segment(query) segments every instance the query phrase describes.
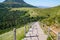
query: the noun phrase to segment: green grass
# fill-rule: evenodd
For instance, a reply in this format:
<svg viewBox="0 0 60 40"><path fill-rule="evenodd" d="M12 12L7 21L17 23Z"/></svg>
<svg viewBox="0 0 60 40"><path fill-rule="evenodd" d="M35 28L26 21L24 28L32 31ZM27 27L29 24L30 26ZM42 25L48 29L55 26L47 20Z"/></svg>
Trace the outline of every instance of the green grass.
<svg viewBox="0 0 60 40"><path fill-rule="evenodd" d="M13 34L14 36L13 31L11 31L6 33L5 33L1 35L0 36L0 40L13 40L14 37ZM24 27L22 27L15 30L17 31L16 34L17 40L22 40L24 37L25 36L24 31ZM28 32L28 27L30 26L26 25L26 28Z"/></svg>
<svg viewBox="0 0 60 40"><path fill-rule="evenodd" d="M52 40L51 37L48 37L47 40Z"/></svg>
<svg viewBox="0 0 60 40"><path fill-rule="evenodd" d="M40 22L41 22L48 25L48 26L53 25L54 23L60 24L60 6L54 7L53 8L47 8L47 9L39 9L39 8L24 8L22 7L22 8L13 8L10 11L14 11L14 13L9 13L9 11L7 12L7 10L6 11L4 9L3 10L0 10L1 13L0 14L2 14L2 15L4 14L5 15L5 13L7 12L7 15L10 15L11 14L12 15L13 14L14 15L15 14L15 16L17 17L15 21L16 23L15 24L17 24L17 23L20 25L22 24L23 25L23 23L22 22L25 22L26 23L26 22L29 23L29 20L31 20L30 22L34 21L36 18L38 22L38 18ZM13 31L8 32L1 35L0 35L0 40L13 40ZM16 34L17 35L17 40L21 40L24 37L24 27L23 26L20 28L17 29L17 34ZM0 28L2 27L3 28L6 26L8 27L8 25L6 25L6 21L4 20L5 19L9 20L10 17L13 19L13 17L10 16L10 17L8 17L8 19L6 17L8 16L5 17L5 16L3 16L4 18L2 19L2 16L1 16L1 20L3 20L3 23L2 24L0 23L0 25L2 25L2 26L0 26ZM20 14L24 12L27 12L25 13L26 14L21 16L21 15L18 16L18 15L20 13ZM9 21L7 21L7 24L9 24L11 26L12 24L9 24ZM18 11L18 14L16 13L16 10ZM11 22L14 22L14 20L10 22L11 23ZM4 10L5 12L3 12ZM20 12L21 10L22 12ZM19 22L20 20L21 22ZM21 18L21 19L18 18ZM21 19L23 19L21 20ZM16 26L18 26L16 25ZM12 26L12 27L14 27ZM2 33L2 31L1 32ZM3 14L2 13L3 13ZM16 14L17 14L17 15ZM15 18L15 17L14 17ZM28 18L27 18L28 17ZM27 18L27 19L26 19ZM18 19L18 20L17 19ZM1 22L2 22L2 21ZM5 22L4 21L5 21ZM18 21L18 22L17 21ZM27 22L28 21L28 22ZM4 24L5 23L5 24ZM19 24L20 23L20 24ZM3 27L2 26L3 26ZM10 27L9 27L10 28ZM4 29L3 29L4 30Z"/></svg>
<svg viewBox="0 0 60 40"><path fill-rule="evenodd" d="M55 24L55 23L60 24L60 6L57 6L55 7L43 9L39 8L22 8L24 7L20 8L12 8L11 11L18 10L22 11L21 10L29 12L27 13L30 14L30 17L40 17L38 18L42 21L39 22L42 22L48 25L49 26Z"/></svg>

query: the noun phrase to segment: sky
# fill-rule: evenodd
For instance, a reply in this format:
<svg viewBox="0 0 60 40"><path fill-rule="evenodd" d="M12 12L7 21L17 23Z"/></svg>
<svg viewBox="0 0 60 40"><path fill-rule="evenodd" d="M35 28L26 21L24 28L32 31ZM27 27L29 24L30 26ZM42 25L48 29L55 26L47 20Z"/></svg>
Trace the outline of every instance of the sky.
<svg viewBox="0 0 60 40"><path fill-rule="evenodd" d="M60 0L23 0L27 3L35 6L44 6L51 7L55 6L60 5ZM3 2L5 0L0 0L0 2Z"/></svg>
<svg viewBox="0 0 60 40"><path fill-rule="evenodd" d="M26 2L35 6L46 6L51 7L55 6L60 5L60 0L23 0Z"/></svg>

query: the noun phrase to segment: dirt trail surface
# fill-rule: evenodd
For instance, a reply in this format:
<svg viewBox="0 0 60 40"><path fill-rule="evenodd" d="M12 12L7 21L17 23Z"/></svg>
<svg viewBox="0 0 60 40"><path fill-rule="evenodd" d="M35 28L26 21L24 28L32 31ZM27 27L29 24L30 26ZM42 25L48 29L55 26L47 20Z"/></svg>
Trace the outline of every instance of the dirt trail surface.
<svg viewBox="0 0 60 40"><path fill-rule="evenodd" d="M23 39L21 40L47 40L47 38L48 36L44 33L39 24L39 22L34 22L32 26L31 24L31 27L26 35L27 36Z"/></svg>

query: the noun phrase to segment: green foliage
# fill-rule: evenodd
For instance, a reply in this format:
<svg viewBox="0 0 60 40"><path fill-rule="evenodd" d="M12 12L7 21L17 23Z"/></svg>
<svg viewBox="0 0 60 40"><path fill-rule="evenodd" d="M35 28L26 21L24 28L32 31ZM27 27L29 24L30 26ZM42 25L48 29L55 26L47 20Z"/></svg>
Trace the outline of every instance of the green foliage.
<svg viewBox="0 0 60 40"><path fill-rule="evenodd" d="M44 23L48 25L49 26L53 24L58 23L59 25L60 21L60 6L57 7L44 9L34 8L14 8L10 9L6 8L0 8L0 30L10 29L8 28L13 29L14 27L18 28L20 28L15 26L20 25L21 26L26 24L30 22L38 21L39 19L39 21Z"/></svg>
<svg viewBox="0 0 60 40"><path fill-rule="evenodd" d="M24 26L26 26L26 30L27 32L29 28L27 27L29 27L28 23L27 25L21 26L21 28L16 29L16 38L17 36L16 40L21 40L25 37L24 30ZM14 38L13 31L10 31L5 33L1 35L0 36L0 40L13 40Z"/></svg>
<svg viewBox="0 0 60 40"><path fill-rule="evenodd" d="M47 40L52 40L51 37L48 37Z"/></svg>
<svg viewBox="0 0 60 40"><path fill-rule="evenodd" d="M24 31L23 30L25 29L23 29L22 25L26 25L27 23L39 21L44 23L49 26L55 24L55 23L60 24L60 6L55 7L51 8L43 9L39 8L41 9L37 8L23 8L24 7L32 7L34 6L24 3L26 2L22 3L24 2L20 3L14 2L13 1L11 2L7 3L9 2L4 3L6 2L2 3L0 3L0 34L6 33L7 32L13 30L13 28L22 28L22 29L17 32L17 36L18 34L17 39L17 40L21 40L24 36ZM8 34L12 33L11 31L10 33L4 34L2 38L1 40L3 39L3 40L5 40L5 38L6 38L9 36L7 35L11 36ZM10 40L13 38L12 34ZM49 36L48 39L49 40L51 40ZM20 7L21 7L21 8L17 8ZM18 32L20 31L21 33ZM10 8L11 6L12 8ZM21 34L22 32L22 36ZM4 36L6 35L6 37ZM8 38L7 40L9 40ZM13 7L14 7L15 8L13 8ZM19 35L20 35L20 36L19 37ZM4 38L3 38L3 37L4 37Z"/></svg>
<svg viewBox="0 0 60 40"><path fill-rule="evenodd" d="M30 15L29 11L27 10L12 10L11 12L11 9L3 8L5 9L0 9L0 31L1 29L0 34L7 32L12 29L15 28L20 28L20 27L21 26L27 24L27 23L32 22L39 20L39 16L35 17ZM18 27L15 26L20 25L19 27ZM8 31L5 30L8 29Z"/></svg>
<svg viewBox="0 0 60 40"><path fill-rule="evenodd" d="M5 9L3 10L1 10L0 14L1 12L0 16L1 14L0 19L1 17L0 22L0 29L2 30L8 28L12 28L12 27L17 25L19 22L17 22L21 20L19 19L24 20L20 18L21 16L25 15L26 12L24 11L8 11ZM3 13L3 11L4 11L4 12ZM24 17L23 16L23 18L24 18Z"/></svg>

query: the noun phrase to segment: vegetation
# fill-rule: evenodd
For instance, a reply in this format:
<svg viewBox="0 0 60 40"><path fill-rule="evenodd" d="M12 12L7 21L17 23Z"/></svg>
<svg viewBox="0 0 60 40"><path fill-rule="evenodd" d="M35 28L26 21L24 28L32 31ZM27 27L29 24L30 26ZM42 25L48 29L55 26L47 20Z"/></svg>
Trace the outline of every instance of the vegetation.
<svg viewBox="0 0 60 40"><path fill-rule="evenodd" d="M27 25L29 24L25 25L20 28L16 29L16 34L17 40L22 40L24 37L25 36L24 31L24 26L26 26L26 31L28 31L29 27L28 29L29 25ZM0 40L13 40L14 38L13 31L10 31L5 33L1 35L0 36Z"/></svg>
<svg viewBox="0 0 60 40"><path fill-rule="evenodd" d="M60 6L58 6L56 7L44 9L40 12L38 13L45 19L42 19L41 23L42 22L50 26L51 25L55 24L55 23L59 24L60 11Z"/></svg>
<svg viewBox="0 0 60 40"><path fill-rule="evenodd" d="M47 40L52 40L51 37L48 37Z"/></svg>
<svg viewBox="0 0 60 40"><path fill-rule="evenodd" d="M0 9L0 34L4 33L5 32L7 31L5 30L12 30L14 28L21 28L19 27L15 27L18 25L22 26L23 25L28 24L26 23L37 21L38 19L38 17L31 17L28 10L13 10L5 8L4 9ZM3 13L3 11L4 11L4 12Z"/></svg>
<svg viewBox="0 0 60 40"><path fill-rule="evenodd" d="M0 3L0 40L13 40L13 30L12 32L13 28L16 28L17 30L17 34L16 32L17 38L17 40L22 40L23 37L24 39L24 25L26 25L27 30L28 32L28 28L30 26L25 24L27 24L33 22L39 21L49 26L54 25L52 24L56 24L59 25L60 28L60 10L60 6L58 6L50 8L43 9L41 8L37 8L24 2L23 0L14 0L16 1L12 0L14 1L10 0L6 0L2 3ZM51 39L49 36L47 40L51 40ZM29 9L29 7L30 7L30 8ZM31 7L32 7L32 8L31 9Z"/></svg>
<svg viewBox="0 0 60 40"><path fill-rule="evenodd" d="M15 8L26 7L33 7L34 8L36 6L33 6L24 2L24 0L6 0L2 3L0 3L0 5L7 5L3 7L5 7L12 8L10 7Z"/></svg>
<svg viewBox="0 0 60 40"><path fill-rule="evenodd" d="M8 30L15 28L13 27L20 28L15 26L20 25L21 26L26 24L30 22L38 21L38 20L50 26L51 25L55 24L56 22L59 26L60 22L60 18L59 20L60 16L60 6L57 7L44 9L34 8L11 8L13 9L5 8L0 8L0 31L1 29L0 34L1 34L5 31L1 32L3 30L9 29Z"/></svg>
<svg viewBox="0 0 60 40"><path fill-rule="evenodd" d="M60 25L60 6L55 7L51 8L43 9L39 8L41 9L37 8L25 8L27 7L23 8L25 7L19 8L8 8L8 6L5 6L7 5L2 3L0 6L0 35L2 35L2 34L12 30L14 29L12 28L17 28L18 29L19 28L24 28L22 26L27 24L31 22L38 21L39 21L46 24L46 25L50 26L54 24ZM19 36L19 38L22 38L20 36ZM23 30L24 29L22 29L22 30ZM10 33L11 33L12 32L10 32ZM9 33L8 32L8 34L9 34ZM6 35L7 35L7 34L6 33ZM23 34L22 33L22 35L23 35ZM20 39L19 39L19 40L20 40Z"/></svg>

